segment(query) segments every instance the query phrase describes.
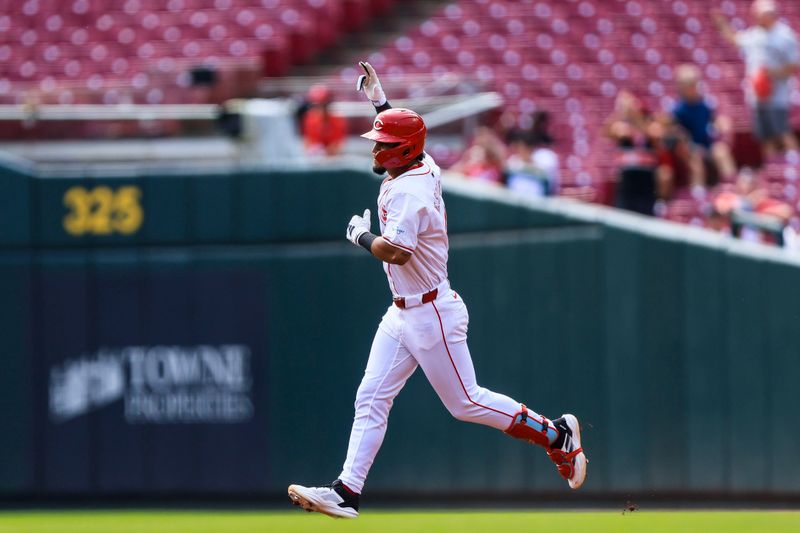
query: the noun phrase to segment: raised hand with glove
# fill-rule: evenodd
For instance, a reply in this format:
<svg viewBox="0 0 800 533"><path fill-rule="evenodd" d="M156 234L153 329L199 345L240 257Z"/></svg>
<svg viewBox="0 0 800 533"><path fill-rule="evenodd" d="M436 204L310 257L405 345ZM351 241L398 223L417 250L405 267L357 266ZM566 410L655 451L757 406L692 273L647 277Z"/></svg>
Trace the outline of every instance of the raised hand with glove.
<svg viewBox="0 0 800 533"><path fill-rule="evenodd" d="M359 62L359 64L366 73L359 76L357 81L356 88L357 91L363 91L366 96L372 102L375 107L381 107L387 103L387 99L383 90L379 79L373 67L367 62Z"/></svg>

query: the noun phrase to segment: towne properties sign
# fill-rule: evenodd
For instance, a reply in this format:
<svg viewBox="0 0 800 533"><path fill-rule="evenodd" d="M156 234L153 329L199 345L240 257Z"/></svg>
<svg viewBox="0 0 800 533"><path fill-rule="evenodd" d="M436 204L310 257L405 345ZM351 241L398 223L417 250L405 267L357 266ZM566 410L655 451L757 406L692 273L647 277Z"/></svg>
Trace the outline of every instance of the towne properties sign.
<svg viewBox="0 0 800 533"><path fill-rule="evenodd" d="M267 400L269 327L264 273L248 267L239 269L228 266L190 270L178 268L148 270L139 265L116 265L113 269L95 267L91 276L78 268L46 270L41 281L48 300L40 315L39 331L45 332L35 346L36 411L41 420L36 455L44 490L56 493L113 494L145 494L167 490L170 494L233 493L262 490L269 481L271 418Z"/></svg>
<svg viewBox="0 0 800 533"><path fill-rule="evenodd" d="M123 401L123 417L129 423L241 423L250 420L255 412L252 396L251 349L243 344L218 345L174 346L135 346L101 349L96 353L66 360L50 368L49 385L49 411L51 419L57 423L65 422L117 401Z"/></svg>

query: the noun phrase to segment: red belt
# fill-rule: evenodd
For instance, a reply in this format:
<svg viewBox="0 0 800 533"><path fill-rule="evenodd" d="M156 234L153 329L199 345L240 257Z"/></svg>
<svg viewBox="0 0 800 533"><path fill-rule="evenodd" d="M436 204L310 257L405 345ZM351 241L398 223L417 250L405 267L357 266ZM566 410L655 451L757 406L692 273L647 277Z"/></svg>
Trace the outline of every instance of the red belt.
<svg viewBox="0 0 800 533"><path fill-rule="evenodd" d="M435 300L438 294L438 287L429 292L422 295L421 300L422 304L431 302ZM393 299L393 303L398 307L402 309L406 309L406 303L404 297L397 297Z"/></svg>

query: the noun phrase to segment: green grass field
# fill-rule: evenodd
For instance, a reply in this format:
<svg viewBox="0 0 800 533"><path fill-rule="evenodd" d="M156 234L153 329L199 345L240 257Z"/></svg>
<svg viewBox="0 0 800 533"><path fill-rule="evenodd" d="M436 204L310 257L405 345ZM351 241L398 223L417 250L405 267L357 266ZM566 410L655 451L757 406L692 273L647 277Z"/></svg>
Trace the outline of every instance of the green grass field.
<svg viewBox="0 0 800 533"><path fill-rule="evenodd" d="M0 512L0 533L185 533L304 532L377 532L381 533L410 532L462 533L471 532L603 532L726 532L800 532L800 512L754 511L636 511L632 513L576 511L546 511L538 512L516 511L371 511L354 520L335 520L324 516L293 511L282 512L116 511L74 511L54 512L8 511Z"/></svg>

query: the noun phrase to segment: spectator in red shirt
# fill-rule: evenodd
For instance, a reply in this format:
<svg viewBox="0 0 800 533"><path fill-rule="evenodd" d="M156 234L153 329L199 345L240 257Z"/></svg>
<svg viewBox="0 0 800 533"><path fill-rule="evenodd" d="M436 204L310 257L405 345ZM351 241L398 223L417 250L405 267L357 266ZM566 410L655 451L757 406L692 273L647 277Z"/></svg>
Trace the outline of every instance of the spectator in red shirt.
<svg viewBox="0 0 800 533"><path fill-rule="evenodd" d="M331 156L339 154L347 134L347 125L345 119L331 111L332 96L330 91L325 85L316 85L310 88L307 98L310 107L303 117L302 122L302 132L307 152L311 155L324 155Z"/></svg>

